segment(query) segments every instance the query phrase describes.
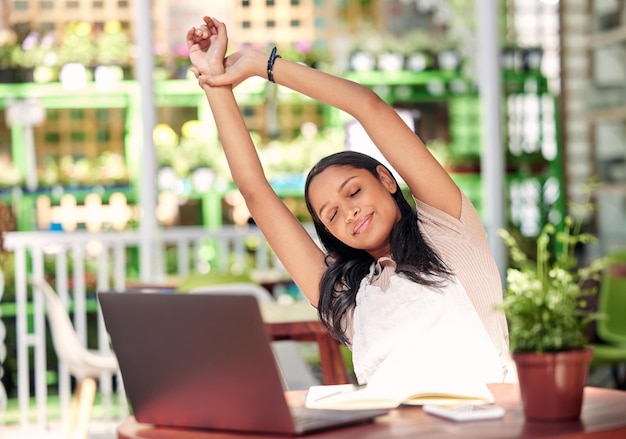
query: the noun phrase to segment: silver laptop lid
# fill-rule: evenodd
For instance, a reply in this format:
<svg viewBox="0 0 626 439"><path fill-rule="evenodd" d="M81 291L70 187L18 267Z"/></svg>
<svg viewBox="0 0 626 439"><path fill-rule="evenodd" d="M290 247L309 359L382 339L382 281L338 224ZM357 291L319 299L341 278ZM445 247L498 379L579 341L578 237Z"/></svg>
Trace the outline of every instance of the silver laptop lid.
<svg viewBox="0 0 626 439"><path fill-rule="evenodd" d="M98 296L113 348L118 358L126 392L136 419L140 422L168 426L295 434L294 425L284 395L283 386L256 299L246 295L192 295L177 293L100 292Z"/></svg>

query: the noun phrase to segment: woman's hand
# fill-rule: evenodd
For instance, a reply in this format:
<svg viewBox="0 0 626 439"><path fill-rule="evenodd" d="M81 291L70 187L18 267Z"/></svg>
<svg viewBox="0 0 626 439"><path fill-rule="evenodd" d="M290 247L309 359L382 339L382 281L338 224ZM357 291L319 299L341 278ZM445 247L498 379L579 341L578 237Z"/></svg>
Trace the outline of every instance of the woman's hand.
<svg viewBox="0 0 626 439"><path fill-rule="evenodd" d="M190 60L192 64L191 70L198 80L200 86L219 86L230 85L234 88L249 77L262 74L264 70L261 66L266 58L264 53L249 49L244 49L225 57L228 44L228 39L225 25L217 19L205 16L203 20L206 24L190 28L187 34L187 41Z"/></svg>
<svg viewBox="0 0 626 439"><path fill-rule="evenodd" d="M265 72L267 60L267 55L263 52L252 49L241 49L225 58L224 63L224 73L217 75L202 75L198 78L201 85L204 84L211 86L220 86L230 84L234 88L245 80L253 76L262 76Z"/></svg>
<svg viewBox="0 0 626 439"><path fill-rule="evenodd" d="M224 73L225 55L228 44L228 39L225 25L217 20L206 15L203 19L205 24L198 27L191 27L187 33L187 43L189 51L189 57L192 64L192 70L196 77L210 76L220 75Z"/></svg>

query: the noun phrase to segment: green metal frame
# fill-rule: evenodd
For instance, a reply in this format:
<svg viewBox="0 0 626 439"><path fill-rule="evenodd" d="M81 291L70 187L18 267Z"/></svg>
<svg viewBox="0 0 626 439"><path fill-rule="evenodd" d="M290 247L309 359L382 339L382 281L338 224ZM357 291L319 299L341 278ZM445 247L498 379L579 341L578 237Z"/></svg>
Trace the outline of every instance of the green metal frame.
<svg viewBox="0 0 626 439"><path fill-rule="evenodd" d="M0 109L6 110L13 99L18 100L35 99L44 109L61 108L92 109L123 108L126 112L124 147L125 157L131 178L131 185L127 188L117 188L116 191L124 192L131 201L136 201L138 197L139 180L141 176L141 146L143 142L141 138L141 105L139 84L134 81L122 81L111 88L104 90L100 89L93 83L88 84L78 92L66 90L60 83L28 83L0 84ZM210 113L204 94L193 81L179 80L155 82L154 92L156 105L162 107L188 107L197 108L200 120L208 118ZM36 197L43 193L50 193L50 189L31 193L21 190L7 191L1 195L4 202L16 206L17 230L32 230L36 228L34 222ZM11 133L12 158L14 165L23 175L26 171L26 159L23 144L24 125L15 124L10 127ZM217 226L221 224L221 205L218 195L210 193L202 196L204 217L207 226ZM78 197L83 197L92 190L88 188L65 188L65 192L70 192ZM107 198L106 188L103 195Z"/></svg>

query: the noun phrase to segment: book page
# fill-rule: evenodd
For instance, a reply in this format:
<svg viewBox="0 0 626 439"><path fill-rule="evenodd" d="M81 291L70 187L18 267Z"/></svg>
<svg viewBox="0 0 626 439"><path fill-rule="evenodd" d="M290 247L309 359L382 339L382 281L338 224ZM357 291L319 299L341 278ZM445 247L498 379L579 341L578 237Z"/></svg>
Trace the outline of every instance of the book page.
<svg viewBox="0 0 626 439"><path fill-rule="evenodd" d="M435 388L413 392L406 388L401 392L397 390L376 388L368 386L358 387L351 384L343 385L323 385L310 387L306 399L306 406L310 408L341 409L361 409L384 408L388 409L397 407L401 405L424 405L479 404L494 403L494 398L486 384L468 386L464 389L457 388L453 389Z"/></svg>
<svg viewBox="0 0 626 439"><path fill-rule="evenodd" d="M311 386L307 394L305 405L309 408L354 410L355 409L376 409L381 408L386 409L398 407L403 396L395 396L387 392L380 392L375 389L369 388L365 386L357 386L350 384L344 384L340 385L327 385Z"/></svg>

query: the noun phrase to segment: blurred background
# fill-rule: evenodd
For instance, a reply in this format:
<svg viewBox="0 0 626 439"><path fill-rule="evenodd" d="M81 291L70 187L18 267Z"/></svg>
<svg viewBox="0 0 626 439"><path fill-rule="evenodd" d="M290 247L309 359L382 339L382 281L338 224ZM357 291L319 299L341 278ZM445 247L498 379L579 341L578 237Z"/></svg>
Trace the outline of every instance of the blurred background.
<svg viewBox="0 0 626 439"><path fill-rule="evenodd" d="M94 291L104 288L122 289L136 281L170 285L193 273L222 272L283 272L257 235L243 237L234 256L224 257L217 237L205 233L247 229L254 224L228 173L206 101L190 72L184 35L207 14L224 20L229 28L230 50L249 45L268 51L275 45L282 56L365 84L394 106L447 169L489 224L488 212L500 211L503 223L531 253L537 236L546 223L561 224L567 214L584 215L583 228L599 238L580 250L581 260L590 260L626 246L626 19L623 0L494 0L486 12L480 0L223 0L209 3L198 0L0 0L0 191L10 251L5 260L4 287L1 293L0 363L4 363L3 382L9 401L46 400L31 382L43 374L41 387L56 388L58 378L53 357L33 372L24 352L25 370L32 375L19 397L15 326L18 303L33 303L25 280L32 272L56 280L61 290L88 298L80 311L95 318ZM237 99L274 188L303 223L309 223L302 192L305 173L320 157L349 147L374 153L361 128L345 114L263 80L251 78L236 89ZM489 88L480 80L487 70L495 70L501 83L494 83L500 104L495 117L499 120L502 188L486 188L484 97ZM494 65L484 65L479 37L484 17L492 18L497 32L497 59ZM114 270L104 269L101 236L129 237ZM18 414L8 422L46 424L42 402L33 422L26 402L20 402ZM139 72L146 65L150 68L149 89L155 107L146 109ZM168 240L147 270L141 259L156 241ZM151 186L155 215L144 211L145 186ZM485 205L489 190L502 192L501 206ZM87 316L78 331L93 344ZM287 283L277 292L298 298L297 289ZM586 202L589 192L592 208L581 213L570 206ZM139 234L146 217L156 228ZM73 242L86 243L77 254ZM147 21L151 35L141 35ZM181 253L181 239L191 248Z"/></svg>

